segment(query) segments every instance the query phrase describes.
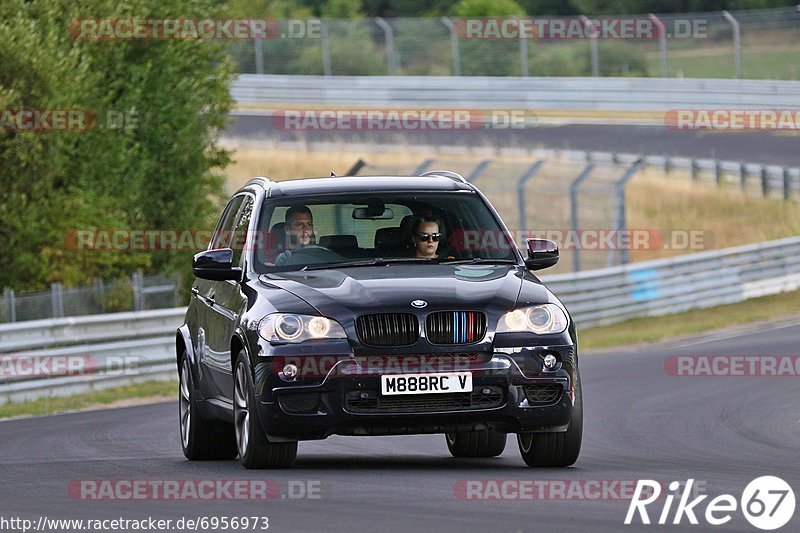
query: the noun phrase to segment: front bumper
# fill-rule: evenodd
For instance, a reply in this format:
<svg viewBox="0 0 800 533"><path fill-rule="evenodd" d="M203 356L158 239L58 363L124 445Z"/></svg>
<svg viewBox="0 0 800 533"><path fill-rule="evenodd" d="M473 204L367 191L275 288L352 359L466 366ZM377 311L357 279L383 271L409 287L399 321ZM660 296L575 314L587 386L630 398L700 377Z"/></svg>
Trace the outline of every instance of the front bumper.
<svg viewBox="0 0 800 533"><path fill-rule="evenodd" d="M332 365L316 383L286 381L273 360L267 357L255 366L256 388L259 394L258 412L268 436L273 441L322 439L332 435L386 435L442 433L491 428L506 433L565 431L573 410L572 380L573 368L576 363L572 346L548 346L546 352L559 354L559 366L552 371L543 371L540 365L524 363L539 360L535 354L542 353L539 349L503 349L487 355L480 361L471 361L467 367L457 365L450 367L440 365L427 371L468 371L472 373L473 393L403 395L383 397L380 393L380 376L388 373L399 374L409 371L401 367L377 368L356 359L344 359Z"/></svg>

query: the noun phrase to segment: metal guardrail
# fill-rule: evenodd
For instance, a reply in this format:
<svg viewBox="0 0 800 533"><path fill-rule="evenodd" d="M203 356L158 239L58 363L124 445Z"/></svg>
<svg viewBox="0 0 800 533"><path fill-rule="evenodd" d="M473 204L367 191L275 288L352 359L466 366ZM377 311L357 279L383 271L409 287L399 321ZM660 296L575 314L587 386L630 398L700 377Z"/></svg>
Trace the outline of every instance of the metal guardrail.
<svg viewBox="0 0 800 533"><path fill-rule="evenodd" d="M61 396L146 381L176 379L174 347L176 329L182 322L186 309L180 308L39 320L0 325L0 404L24 401L51 396Z"/></svg>
<svg viewBox="0 0 800 533"><path fill-rule="evenodd" d="M112 386L158 379L174 379L176 375L174 352L174 332L181 323L185 308L46 320L0 326L0 404L51 396L60 396ZM636 317L657 316L741 301L751 298L800 288L800 236L776 241L592 271L541 277L542 281L562 299L581 328L609 324ZM15 376L8 371L19 356L41 361L70 359L80 361L77 370L91 370L70 375L66 372L58 373L45 363L41 365L45 375Z"/></svg>
<svg viewBox="0 0 800 533"><path fill-rule="evenodd" d="M232 84L231 95L239 104L306 104L336 106L403 108L428 108L616 110L623 111L664 111L672 109L800 109L800 81L634 78L594 78L558 77L554 78L415 76L299 76L243 74Z"/></svg>
<svg viewBox="0 0 800 533"><path fill-rule="evenodd" d="M800 236L771 242L700 253L674 258L637 263L611 268L576 273L541 277L542 281L565 303L580 327L605 325L636 317L657 316L742 301L750 298L800 289Z"/></svg>

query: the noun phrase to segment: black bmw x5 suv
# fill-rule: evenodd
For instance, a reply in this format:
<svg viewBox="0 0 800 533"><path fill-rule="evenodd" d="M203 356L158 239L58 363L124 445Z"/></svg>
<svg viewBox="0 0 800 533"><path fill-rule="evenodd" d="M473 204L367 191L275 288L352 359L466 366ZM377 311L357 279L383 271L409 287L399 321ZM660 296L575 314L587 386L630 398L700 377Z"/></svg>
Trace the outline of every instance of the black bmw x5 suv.
<svg viewBox="0 0 800 533"><path fill-rule="evenodd" d="M559 250L550 240L530 239L524 259L500 217L482 193L458 174L439 170L416 177L337 177L273 182L263 177L250 180L227 204L207 250L196 255L192 263L196 279L186 317L176 336L180 389L180 431L184 454L191 460L236 458L249 468L289 467L296 458L298 441L345 435L445 434L448 449L455 457L491 457L503 453L508 433L516 433L521 456L529 466L569 466L578 459L582 437L582 403L575 327L565 307L531 272L557 263Z"/></svg>

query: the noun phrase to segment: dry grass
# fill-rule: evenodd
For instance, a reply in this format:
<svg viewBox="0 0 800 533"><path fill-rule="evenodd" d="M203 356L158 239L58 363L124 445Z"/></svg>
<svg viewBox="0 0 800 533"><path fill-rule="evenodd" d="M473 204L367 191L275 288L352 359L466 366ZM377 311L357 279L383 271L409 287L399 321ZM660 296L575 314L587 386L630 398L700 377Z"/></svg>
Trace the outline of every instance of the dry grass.
<svg viewBox="0 0 800 533"><path fill-rule="evenodd" d="M704 248L692 250L661 250L631 251L631 259L635 262L712 249L717 249L772 240L791 236L800 235L800 210L796 201L785 201L781 199L765 199L753 194L744 194L729 187L720 188L714 184L702 183L692 183L688 178L674 175L664 176L662 172L653 169L649 169L630 183L627 194L627 206L629 227L681 231L702 231L705 242Z"/></svg>
<svg viewBox="0 0 800 533"><path fill-rule="evenodd" d="M33 401L0 405L0 419L13 417L28 416L36 416L74 411L128 406L163 401L177 400L177 381L151 381L139 384L118 387L65 397L44 398Z"/></svg>
<svg viewBox="0 0 800 533"><path fill-rule="evenodd" d="M253 176L266 176L275 181L295 178L329 176L332 171L338 175L344 175L362 156L372 164L393 165L421 162L425 157L417 153L407 152L371 153L365 156L361 153L338 151L307 151L266 148L238 148L234 154L234 162L226 168L228 191L233 192Z"/></svg>

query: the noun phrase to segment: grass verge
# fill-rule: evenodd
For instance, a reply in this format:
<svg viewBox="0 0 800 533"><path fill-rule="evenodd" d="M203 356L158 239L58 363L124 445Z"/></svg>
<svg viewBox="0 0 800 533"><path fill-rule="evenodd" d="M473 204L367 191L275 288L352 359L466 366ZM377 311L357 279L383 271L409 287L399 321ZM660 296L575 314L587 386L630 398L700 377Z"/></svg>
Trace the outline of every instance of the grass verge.
<svg viewBox="0 0 800 533"><path fill-rule="evenodd" d="M697 334L727 327L800 314L800 291L795 291L751 299L746 301L705 309L699 309L673 315L638 318L608 326L579 329L578 333L581 350L604 348L651 342Z"/></svg>
<svg viewBox="0 0 800 533"><path fill-rule="evenodd" d="M32 416L61 413L66 411L83 410L102 407L119 407L136 404L138 399L156 400L161 399L177 399L177 381L152 381L140 384L110 388L93 392L64 397L45 398L33 401L0 405L0 419L21 416Z"/></svg>

